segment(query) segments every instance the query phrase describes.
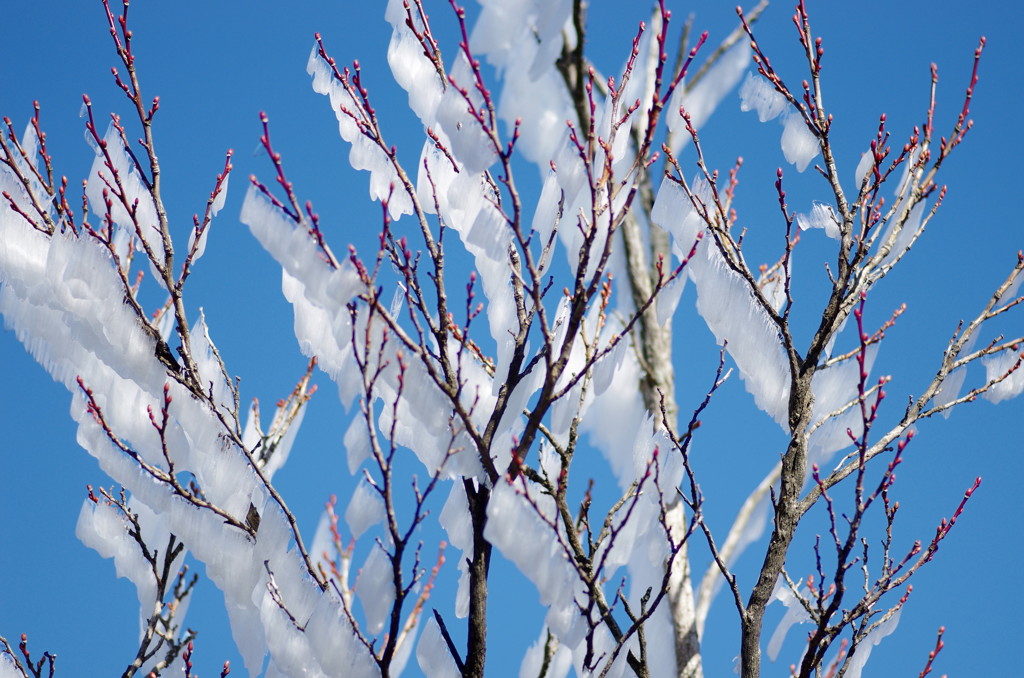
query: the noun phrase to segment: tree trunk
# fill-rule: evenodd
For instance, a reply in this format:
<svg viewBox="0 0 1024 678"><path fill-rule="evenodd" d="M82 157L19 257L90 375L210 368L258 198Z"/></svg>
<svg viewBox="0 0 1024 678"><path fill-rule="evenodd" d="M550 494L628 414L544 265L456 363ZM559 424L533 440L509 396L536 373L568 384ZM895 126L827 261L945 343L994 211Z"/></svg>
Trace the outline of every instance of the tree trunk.
<svg viewBox="0 0 1024 678"><path fill-rule="evenodd" d="M670 322L660 327L657 320L657 300L642 315L640 321L641 347L643 362L646 372L640 386L647 409L655 415L655 425L659 428L666 426L676 429L678 408L674 394L674 369L672 361L672 331ZM676 660L676 675L680 678L703 678L696 614L687 544L684 542L670 565L669 596ZM623 221L622 231L625 244L628 271L634 303L639 309L654 291L653 272L647 258L638 222L631 216ZM668 511L669 530L681 540L686 533L685 511L678 498ZM651 225L651 248L655 257L668 251L668 237L659 227Z"/></svg>

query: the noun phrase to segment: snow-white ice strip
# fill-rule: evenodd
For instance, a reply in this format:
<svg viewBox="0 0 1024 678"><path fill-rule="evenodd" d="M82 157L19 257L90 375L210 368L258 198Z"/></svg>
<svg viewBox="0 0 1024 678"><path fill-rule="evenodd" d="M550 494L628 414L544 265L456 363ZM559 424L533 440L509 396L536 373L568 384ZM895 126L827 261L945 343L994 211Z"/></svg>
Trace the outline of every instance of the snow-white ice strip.
<svg viewBox="0 0 1024 678"><path fill-rule="evenodd" d="M312 77L312 86L315 92L329 97L331 108L338 122L340 136L351 145L348 162L354 169L370 171L369 196L376 201L388 201L388 210L392 219L398 219L402 214L412 214L412 203L407 193L403 190L401 181L388 155L378 143L364 134L357 120L365 124L363 103L354 99L340 82L334 78L332 67L319 55L319 46L314 44L307 65L307 71Z"/></svg>
<svg viewBox="0 0 1024 678"><path fill-rule="evenodd" d="M435 619L431 616L426 621L417 646L416 654L418 665L427 678L460 678L461 674L442 635Z"/></svg>
<svg viewBox="0 0 1024 678"><path fill-rule="evenodd" d="M671 134L671 147L673 154L678 154L683 146L690 141L690 135L680 114L680 108L689 115L691 124L698 131L710 117L728 93L733 90L745 73L750 62L750 48L746 42L740 41L723 54L692 88L686 88L687 81L681 82L674 92L666 111L668 128Z"/></svg>
<svg viewBox="0 0 1024 678"><path fill-rule="evenodd" d="M700 232L705 233L685 270L697 287L697 309L720 345L727 342L727 350L737 365L747 390L753 395L756 405L783 426L787 423L790 377L789 368L777 326L757 298L749 282L729 267L712 234L706 231L703 221L683 188L673 181L665 180L659 190L652 213L652 220L671 234L677 254L690 251ZM714 209L701 182L694 181L693 192L710 210Z"/></svg>
<svg viewBox="0 0 1024 678"><path fill-rule="evenodd" d="M783 115L780 121L784 128L781 139L781 146L786 161L794 165L799 172L803 172L820 150L817 137L808 127L803 115L795 110L786 111L788 103L784 95L777 91L773 85L762 77L752 73L747 77L740 89L741 110L745 112L755 110L761 123L766 122Z"/></svg>

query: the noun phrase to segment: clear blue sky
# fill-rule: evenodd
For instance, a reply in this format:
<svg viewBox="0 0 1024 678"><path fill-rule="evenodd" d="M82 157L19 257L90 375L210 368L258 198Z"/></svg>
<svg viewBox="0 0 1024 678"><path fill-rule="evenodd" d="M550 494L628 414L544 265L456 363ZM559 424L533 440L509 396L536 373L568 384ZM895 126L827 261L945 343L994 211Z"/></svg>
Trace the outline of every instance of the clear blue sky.
<svg viewBox="0 0 1024 678"><path fill-rule="evenodd" d="M304 68L316 30L340 62L358 58L392 141L416 160L418 124L393 84L384 57L391 28L382 20L384 3L307 1L299 3L182 1L131 5L144 93L162 96L156 131L170 212L184 243L193 213L201 211L227 148L235 149L233 186L193 280L189 301L193 317L202 306L230 371L241 376L243 396L270 403L287 394L305 366L291 332L291 312L280 294L280 271L237 220L246 176L273 177L258 148L260 110L268 111L274 139L301 197L311 199L336 250L351 241L368 251L379 226L379 207L366 199L366 176L348 171L347 153L325 99L312 92ZM939 63L939 130L952 127L979 35L989 38L973 109L975 128L943 174L951 192L922 242L870 302L875 325L903 300L909 307L880 353L875 373L893 375L888 415L898 416L908 394L920 392L956 322L980 307L1023 247L1016 166L1021 153L1020 27L1024 14L1016 5L993 2L872 2L811 4L813 26L825 38L825 90L835 114L841 165L852 171L883 111L898 137L924 117L929 62ZM134 655L138 611L133 588L73 535L86 484L110 484L75 442L67 392L34 364L9 331L0 332L0 632L13 642L24 630L35 650L57 651L59 675L115 675ZM896 487L905 511L897 532L902 544L929 538L939 517L947 516L976 475L985 482L933 565L920 574L897 633L875 650L864 676L917 675L941 623L949 629L937 671L954 675L1011 675L1018 667L1020 587L1007 579L1024 556L1020 510L1022 400L992 406L985 401L957 411L948 421L926 422L909 450ZM5 38L0 43L0 113L12 117L19 134L38 98L56 167L74 183L87 175L91 161L79 113L82 92L90 93L97 113L128 110L108 74L115 61L100 2L13 3L4 9ZM699 463L711 519L721 529L779 452L780 433L734 382L705 418ZM310 539L327 496L351 491L341 443L344 425L333 387L321 377L321 388L278 485ZM752 225L779 226L770 183L781 160L777 128L740 113L733 94L701 134L712 163L726 169L737 155L745 156L739 208ZM492 642L491 675L505 676L540 630L534 591L503 567L494 579L493 620L504 629ZM225 658L241 673L217 591L204 581L186 621L200 632L196 660L201 675L214 676ZM606 72L618 69L648 2L593 2L591 53ZM695 402L709 380L716 348L693 314L692 287L677 320L680 403ZM789 3L776 3L758 25L762 45L792 83L800 80ZM705 664L710 675L727 675L737 651L735 613L723 596L707 626ZM713 44L734 26L733 2L700 3L694 27L709 30ZM791 205L800 210L826 195L822 183L787 168ZM799 653L794 632L778 665L766 667L765 675L784 675ZM448 3L428 3L436 30L451 38ZM432 602L445 611L456 576L451 563ZM820 283L821 271L810 248L803 271ZM999 328L1009 334L1021 334L1020 312ZM671 1L679 19L692 8ZM748 555L739 568L748 576L753 559Z"/></svg>

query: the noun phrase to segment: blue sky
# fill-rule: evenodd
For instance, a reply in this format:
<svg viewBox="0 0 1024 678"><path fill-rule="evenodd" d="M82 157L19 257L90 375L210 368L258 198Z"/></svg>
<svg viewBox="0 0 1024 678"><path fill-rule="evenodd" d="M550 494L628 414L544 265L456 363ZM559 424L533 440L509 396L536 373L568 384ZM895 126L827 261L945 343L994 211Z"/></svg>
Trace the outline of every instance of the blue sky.
<svg viewBox="0 0 1024 678"><path fill-rule="evenodd" d="M273 177L259 146L259 110L268 112L274 141L302 198L312 199L336 251L349 241L368 251L379 226L379 207L367 200L366 177L348 170L347 153L325 99L313 93L304 69L315 30L341 63L358 57L390 139L415 158L419 151L418 125L390 77L384 56L391 28L383 21L383 3L227 1L210 3L188 1L131 6L144 92L162 96L156 131L170 212L184 240L194 212L201 211L227 148L235 149L233 185L191 284L190 313L204 307L213 339L242 383L243 397L270 403L287 394L305 367L291 331L291 313L280 293L280 272L237 219L246 176ZM1023 246L1015 163L1020 154L1020 8L985 2L813 3L814 30L825 38L825 91L833 110L840 162L849 176L884 111L898 139L924 116L929 62L939 63L939 130L950 128L960 105L978 35L989 38L972 112L976 125L943 173L951 192L924 239L870 301L868 322L878 325L902 301L909 306L880 353L875 372L892 375L888 415L893 418L936 368L938 353L960 319L972 315L1006 274ZM60 675L112 675L134 655L137 603L130 583L114 579L113 566L73 538L86 483L107 484L95 464L75 443L67 392L33 363L9 331L0 334L0 633L12 640L27 631L33 648L57 651ZM929 538L939 517L948 516L964 491L979 474L985 481L933 565L920 574L898 631L875 651L866 676L917 675L940 624L948 629L937 672L953 675L1010 675L1023 594L1006 576L1023 557L1019 490L1024 406L1020 399L994 406L984 401L922 426L899 473L897 488L905 513L897 531L902 543ZM88 174L91 159L79 113L82 92L90 93L96 112L128 110L108 71L115 62L100 3L58 0L41 13L32 2L4 8L6 35L0 43L0 113L11 117L20 132L38 98L56 167L74 183ZM707 413L698 463L712 523L724 529L749 487L769 468L782 443L777 427L751 405L740 383L735 381ZM345 415L323 377L290 461L278 477L279 487L311 538L323 503L333 492L343 497L352 487L341 444ZM752 241L758 243L757 225L778 226L771 182L781 160L776 123L761 125L730 96L701 134L712 164L724 169L744 155L739 211L750 218ZM494 577L493 619L512 621L492 646L491 675L504 676L540 630L535 595L516 573ZM680 406L697 402L712 373L716 347L695 316L690 288L676 322ZM619 67L647 2L592 3L592 56L607 73ZM202 675L214 675L225 658L238 667L217 593L208 582L201 587L186 623L200 630L196 662ZM802 78L788 4L776 3L757 26L762 46L792 83ZM723 596L707 626L705 661L711 675L726 675L737 652L735 614ZM729 1L692 8L672 2L678 19L694 10L696 29L709 29L714 44L736 21ZM790 205L801 212L826 194L821 182L786 168ZM809 300L821 297L820 237L803 258ZM437 32L452 37L448 4L436 1L428 6ZM765 675L782 675L798 654L795 632L783 652L791 658L767 669ZM456 575L449 567L433 602L444 610ZM1019 313L997 329L1018 336L1024 326ZM752 556L739 564L749 578Z"/></svg>

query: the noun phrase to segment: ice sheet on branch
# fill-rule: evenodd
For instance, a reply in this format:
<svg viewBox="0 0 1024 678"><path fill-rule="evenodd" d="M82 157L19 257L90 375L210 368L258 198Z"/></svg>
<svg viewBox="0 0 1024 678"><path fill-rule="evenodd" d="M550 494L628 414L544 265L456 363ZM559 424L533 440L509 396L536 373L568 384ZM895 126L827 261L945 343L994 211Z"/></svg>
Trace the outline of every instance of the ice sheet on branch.
<svg viewBox="0 0 1024 678"><path fill-rule="evenodd" d="M305 626L306 632L318 661L330 676L350 676L360 678L381 675L369 653L365 651L357 637L342 603L335 594L329 591L320 595ZM393 666L398 673L401 669L397 658Z"/></svg>
<svg viewBox="0 0 1024 678"><path fill-rule="evenodd" d="M87 498L83 503L74 533L83 544L97 552L102 558L113 558L117 576L126 578L135 585L140 609L140 637L156 601L156 580L152 569L143 556L140 546L129 534L131 527L119 508L103 499L95 502ZM135 503L130 509L136 514L143 531L141 537L150 549L156 548L162 553L168 542L169 535L162 521L142 504ZM180 567L184 551L169 570L173 572ZM183 619L176 616L176 622L182 623Z"/></svg>
<svg viewBox="0 0 1024 678"><path fill-rule="evenodd" d="M256 611L252 601L262 576L262 561L270 561L281 580L305 577L302 562L286 554L291 532L282 514L270 505L240 449L225 444L220 422L181 386L171 381L165 440L159 440L147 414L147 406L162 420L164 371L154 354L154 340L142 333L138 322L122 304L110 304L110 298L120 298L112 260L94 242L65 233L45 238L2 216L4 232L0 266L6 276L0 292L0 309L40 361L74 393L72 412L79 425L78 440L98 460L105 473L133 494L133 500L152 508L207 567L208 576L222 589L233 619L251 622ZM140 468L139 463L113 444L98 421L86 411L86 400L75 379L81 375L111 430L143 460L159 469L165 467L164 451L179 464L178 469L192 471L208 499L237 517L244 517L251 502L262 515L257 544L210 511L201 511L175 497L171 489ZM258 670L265 648L249 648L247 660ZM11 254L17 254L18 265L7 265Z"/></svg>
<svg viewBox="0 0 1024 678"><path fill-rule="evenodd" d="M781 578L776 583L768 603L769 605L776 600L782 603L787 610L779 622L768 643L767 652L769 659L774 662L777 658L787 634L792 626L810 621L810 616L804 608L796 595ZM804 587L803 596L810 592Z"/></svg>
<svg viewBox="0 0 1024 678"><path fill-rule="evenodd" d="M1019 361L1024 360L1019 352L1015 350L1011 350L986 358L982 361L986 371L986 382L1001 378L1012 369L1013 371L1007 377L987 391L983 396L993 404L1018 396L1024 389L1024 365L1018 365Z"/></svg>
<svg viewBox="0 0 1024 678"><path fill-rule="evenodd" d="M633 480L633 461L632 452L636 434L647 414L638 386L643 376L634 352L627 346L606 390L602 394L594 396L580 424L580 431L588 434L588 441L600 450L607 460L621 489L625 489Z"/></svg>
<svg viewBox="0 0 1024 678"><path fill-rule="evenodd" d="M25 155L15 152L11 154L11 158L20 171L21 175L28 178L31 191L33 195L40 196L45 195L45 191L32 168L38 169L40 164L38 155L39 147L39 140L33 124L29 121L22 136L21 145ZM0 164L0 194L7 193L21 211L27 214L34 214L35 210L30 197L24 186L11 169L5 165ZM18 219L24 219L19 215L10 214L5 205L5 212ZM54 216L51 210L50 217Z"/></svg>
<svg viewBox="0 0 1024 678"><path fill-rule="evenodd" d="M460 678L461 673L458 669L447 645L441 634L440 629L435 619L431 616L427 620L423 631L417 645L416 654L418 665L427 678Z"/></svg>
<svg viewBox="0 0 1024 678"><path fill-rule="evenodd" d="M367 631L372 634L381 633L395 598L395 582L393 578L392 562L380 543L376 543L360 570L355 587L355 592L361 603L366 621Z"/></svg>
<svg viewBox="0 0 1024 678"><path fill-rule="evenodd" d="M527 650L522 660L518 674L519 678L534 678L540 675L550 678L565 678L572 667L572 654L566 646L559 644L551 657L545 657L547 650L547 636L549 631L546 627L541 630L540 636ZM542 675L542 666L546 668Z"/></svg>
<svg viewBox="0 0 1024 678"><path fill-rule="evenodd" d="M915 204L907 211L905 203L901 203L901 207L894 218L890 219L887 227L880 239L880 247L890 246L890 249L882 260L882 265L890 265L894 263L908 251L918 234L926 208L926 201L922 199Z"/></svg>
<svg viewBox="0 0 1024 678"><path fill-rule="evenodd" d="M476 115L486 120L488 114L484 100L477 90L475 77L471 67L464 54L461 50L450 68L449 80L456 83L445 90L437 109L437 121L450 142L448 149L465 171L472 175L482 172L496 161L497 153L490 138ZM471 105L476 114L469 111Z"/></svg>
<svg viewBox="0 0 1024 678"><path fill-rule="evenodd" d="M961 390L967 374L968 365L965 365L950 372L943 381L938 392L933 399L933 406L943 406L957 399L960 395ZM967 355L972 352L979 336L979 332L975 331L962 348L959 355ZM943 411L943 417L948 419L952 412L952 408ZM986 394L987 399L991 394Z"/></svg>
<svg viewBox="0 0 1024 678"><path fill-rule="evenodd" d="M855 404L859 396L858 387L861 367L855 357L825 368L817 370L812 380L812 390L814 394L812 422L821 424L811 435L808 445L808 465L826 463L834 453L851 445L850 435L860 436L863 430L863 421L859 406ZM864 358L864 372L870 376L880 344L876 343L866 347ZM868 380L865 387L870 388L875 382Z"/></svg>
<svg viewBox="0 0 1024 678"><path fill-rule="evenodd" d="M549 608L544 622L562 644L571 650L578 674L588 649L593 649L593 657L605 657L608 663L616 644L610 633L597 617L597 612L589 622L580 611L586 608L587 595L585 586L566 555L565 547L552 531L551 522L558 520L552 498L542 493L540 487L521 477L513 482L501 481L495 485L488 505L485 537L533 583L539 594L541 604ZM621 651L606 675L619 677L625 667L625 653ZM588 645L587 637L592 627L592 645Z"/></svg>
<svg viewBox="0 0 1024 678"><path fill-rule="evenodd" d="M874 647L878 645L884 638L890 635L895 631L900 619L902 607L868 633L851 653L846 667L845 676L849 678L860 678L864 667L867 662Z"/></svg>
<svg viewBox="0 0 1024 678"><path fill-rule="evenodd" d="M107 159L100 148L94 147L96 154L86 185L86 193L92 213L105 216L107 210L104 192L111 202L110 215L117 227L143 239L158 262L163 263L164 251L156 207L151 194L146 185L146 179L138 172L134 161L128 152L120 135L114 126L110 124L103 138L106 152L119 179L119 185L114 178L114 173L107 165ZM116 195L120 190L124 193L123 200ZM134 216L124 207L125 203L132 209ZM160 282L159 276L153 275Z"/></svg>
<svg viewBox="0 0 1024 678"><path fill-rule="evenodd" d="M782 426L787 426L790 377L788 364L777 328L745 279L729 267L712 234L706 232L685 270L697 287L697 309L720 345L727 342L727 350L737 365L747 390L753 395L756 405ZM659 190L652 213L652 220L671 234L677 256L689 251L705 227L702 219L682 187L673 181L665 180ZM693 191L709 209L713 209L706 184L698 180L693 182Z"/></svg>
<svg viewBox="0 0 1024 678"><path fill-rule="evenodd" d="M322 592L308 579L286 580L275 569L272 584L288 605L288 612L283 611L271 595L263 595L260 599L260 615L273 663L281 676L336 676L341 675L361 678L381 675L366 649L357 638L342 604L330 590ZM302 627L303 631L297 629L296 624ZM294 623L288 613L295 617Z"/></svg>
<svg viewBox="0 0 1024 678"><path fill-rule="evenodd" d="M796 223L801 230L816 229L823 229L826 235L830 238L838 240L840 236L838 219L832 206L828 204L815 201L812 206L811 210L806 214L796 214Z"/></svg>
<svg viewBox="0 0 1024 678"><path fill-rule="evenodd" d="M166 379L165 367L155 357L155 339L144 332L136 315L120 300L124 293L115 263L106 248L88 235L77 236L69 230L46 236L10 210L0 210L0 313L41 364L73 393L72 415L78 424L78 442L97 459L103 471L132 494L132 504L146 523L164 523L160 530L176 534L206 567L207 574L221 590L248 667L255 674L260 670L267 648L261 639L268 630L259 619L267 597L265 562L274 572L278 587L291 610L308 619L319 594L315 586L311 591L303 561L289 546L292 532L284 516L253 472L243 452L224 436L222 421L176 381ZM273 229L281 224L256 209L253 227L286 269L292 267L314 303L343 304L355 292L344 270L330 271L320 259L310 265L317 252L294 236L294 229ZM251 508L262 516L255 541L215 512L187 503L165 482L154 477L166 470L169 457L179 473L191 472L202 487L206 499L241 521ZM125 558L125 544L103 527L106 508L91 507L83 517L79 531L84 540L116 557L123 573L139 582L147 578L138 563ZM218 402L228 401L203 321L194 334L202 379L212 382ZM120 169L127 191L141 191L141 182L126 165ZM348 644L348 661L367 662L365 647ZM87 398L78 384L79 377L102 416L87 409ZM149 409L166 431L161 439L150 419ZM344 638L333 632L335 646L345 646ZM112 141L112 152L124 152ZM107 434L116 435L117 446Z"/></svg>
<svg viewBox="0 0 1024 678"><path fill-rule="evenodd" d="M819 145L817 137L809 130L804 119L800 114L792 113L784 118L783 124L784 128L781 140L781 145L785 159L796 167L798 172L802 172L806 169L810 162L819 152Z"/></svg>
<svg viewBox="0 0 1024 678"><path fill-rule="evenodd" d="M352 368L351 345L351 319L346 306L361 289L361 282L350 260L346 258L337 269L332 269L323 259L317 245L309 234L289 219L255 187L250 187L242 207L241 221L246 224L263 247L278 261L282 268L282 289L286 298L292 303L295 314L295 333L304 354L318 357L319 367L338 384L342 401L348 407L355 395L359 379L345 373Z"/></svg>
<svg viewBox="0 0 1024 678"><path fill-rule="evenodd" d="M372 526L382 521L385 517L385 506L378 492L365 480L365 479L358 484L350 500L345 512L345 520L353 539L358 539Z"/></svg>
<svg viewBox="0 0 1024 678"><path fill-rule="evenodd" d="M627 341L620 341L615 348L591 366L588 351L592 356L608 348L617 330L621 331L623 325L614 317L606 317L607 324L602 328L601 308L599 303L595 303L588 309L578 335L574 337L566 336L564 321L569 311L568 298L562 297L555 318L559 327L554 344L557 353L565 341L572 341L572 347L564 370L556 384L556 391L562 391L575 379L575 384L567 394L552 403L549 430L556 441L561 445L567 445L573 419L586 420L585 415L594 398L605 392L624 357ZM592 342L596 334L598 339L596 345L588 347L585 342ZM587 388L586 396L582 398L584 386ZM589 376L584 375L589 370Z"/></svg>
<svg viewBox="0 0 1024 678"><path fill-rule="evenodd" d="M195 226L191 231L186 251L191 252L195 245L195 253L192 258L192 265L202 257L205 251L210 229L211 221L202 231L196 243L197 231ZM220 188L215 197L213 202L210 206L210 218L215 217L223 207L226 201L228 186L230 175L226 174L223 178Z"/></svg>
<svg viewBox="0 0 1024 678"><path fill-rule="evenodd" d="M862 152L862 154L855 171L855 176L856 186L859 191L869 173L874 165L874 158L873 153L869 151Z"/></svg>
<svg viewBox="0 0 1024 678"><path fill-rule="evenodd" d="M450 546L462 551L463 556L456 558L460 575L455 601L455 613L458 618L465 618L469 613L469 559L464 555L472 553L473 541L473 529L465 489L463 483L456 481L452 486L439 518L439 524L447 533Z"/></svg>
<svg viewBox="0 0 1024 678"><path fill-rule="evenodd" d="M564 248L570 270L575 277L581 258L581 249L584 243L585 233L590 230L589 216L593 207L597 207L593 203L586 172L587 167L578 150L570 140L566 139L559 147L553 161L554 169L554 179L561 194L557 194L554 186L549 187L549 199L555 200L546 204L547 214L538 213L534 219L546 218L558 210L558 200L562 201L562 218L558 228L558 237ZM550 226L546 226L544 232L550 234Z"/></svg>
<svg viewBox="0 0 1024 678"><path fill-rule="evenodd" d="M514 338L520 328L512 288L512 270L508 253L512 245L512 232L503 213L493 203L492 190L481 175L464 171L456 174L445 169L451 165L445 157L424 149L438 193L438 202L449 226L457 232L465 248L474 258L474 266L486 299L486 315L490 332L497 348L494 389L498 388L507 374L514 346ZM426 188L421 174L421 191Z"/></svg>
<svg viewBox="0 0 1024 678"><path fill-rule="evenodd" d="M104 470L116 481L126 486L138 498L158 510L167 519L167 529L180 537L198 559L205 563L207 575L222 590L232 623L232 631L249 669L254 675L258 672L268 648L263 639L280 630L281 621L267 610L277 607L267 586L267 573L263 563L274 573L275 586L293 614L301 620L309 617L320 593L310 586L302 560L294 550L288 550L291 532L284 515L241 461L241 450L221 445L210 447L210 439L201 434L194 438L202 442L190 455L192 467L209 500L239 516L245 516L250 503L261 516L255 541L211 511L200 509L175 496L167 485L156 482L110 443L101 427L89 415L80 418L79 442L99 458ZM270 653L281 653L279 666L287 666L293 647L286 642L276 643ZM348 661L357 661L363 647L349 646ZM200 411L181 415L181 421L190 422ZM262 633L254 637L253 629L262 629ZM343 642L345 638L338 636L334 643Z"/></svg>
<svg viewBox="0 0 1024 678"><path fill-rule="evenodd" d="M0 656L0 678L24 678L24 675L15 663L13 656L3 652Z"/></svg>
<svg viewBox="0 0 1024 678"><path fill-rule="evenodd" d="M446 403L447 397L435 384L421 360L406 361L404 371L399 371L396 347L389 347L383 355L387 362L376 383L377 396L382 401L377 422L378 428L393 444L411 449L431 475L439 473L446 477L483 477L483 470L473 441L455 415L447 416L438 414L438 403ZM484 375L482 367L464 356L463 371L462 405L478 425L483 425L485 415L492 410L494 398L490 380Z"/></svg>
<svg viewBox="0 0 1024 678"><path fill-rule="evenodd" d="M723 54L709 71L690 89L688 81L683 81L675 90L666 111L668 128L671 134L671 149L675 155L691 139L680 112L680 107L689 115L693 127L699 130L715 111L727 94L736 87L750 63L750 48L746 42L740 41Z"/></svg>
<svg viewBox="0 0 1024 678"><path fill-rule="evenodd" d="M209 330L202 308L200 310L199 320L194 324L191 332L193 355L197 365L201 382L204 386L212 391L215 403L226 416L230 416L233 406L233 396L232 387L223 369L215 347L209 335Z"/></svg>
<svg viewBox="0 0 1024 678"><path fill-rule="evenodd" d="M741 110L745 112L755 110L761 123L766 122L782 115L781 122L784 128L781 139L781 145L785 159L796 167L799 172L803 172L820 150L816 135L809 129L802 114L794 110L787 110L788 103L785 97L776 90L774 86L763 77L755 74L749 74L740 89Z"/></svg>
<svg viewBox="0 0 1024 678"><path fill-rule="evenodd" d="M370 171L369 196L376 201L388 200L388 210L392 219L398 219L402 214L412 214L412 202L384 148L364 133L368 123L362 103L354 99L340 82L335 79L331 67L318 53L319 46L314 44L307 65L307 73L312 76L312 86L315 92L329 97L331 108L338 122L340 136L351 145L349 162L353 169Z"/></svg>
<svg viewBox="0 0 1024 678"><path fill-rule="evenodd" d="M746 112L756 110L760 122L766 122L777 117L785 110L787 103L786 98L776 90L772 84L762 77L749 72L739 91L741 102L741 111Z"/></svg>
<svg viewBox="0 0 1024 678"><path fill-rule="evenodd" d="M548 523L557 519L553 498L542 493L541 488L527 481L514 483L503 481L496 484L488 504L485 537L520 569L523 574L534 583L540 596L540 603L556 610L564 606L573 607L574 590L580 583L557 539L539 538L552 532ZM566 625L564 621L557 630L560 636Z"/></svg>
<svg viewBox="0 0 1024 678"><path fill-rule="evenodd" d="M107 251L87 236L78 237L69 231L48 237L34 230L18 216L5 211L0 216L0 310L9 329L13 329L32 355L52 376L70 389L77 388L76 379L80 376L88 383L97 372L122 376L144 384L147 390L157 393L162 385L162 367L154 358L155 342L143 332L136 318L124 304L110 302L123 297L120 281Z"/></svg>
<svg viewBox="0 0 1024 678"><path fill-rule="evenodd" d="M442 96L444 87L439 74L430 59L424 54L423 47L406 23L408 17L403 0L389 0L384 18L392 25L393 31L388 50L388 62L395 80L408 94L409 106L421 120L425 127L434 126L436 110ZM414 19L418 18L418 14L414 9L411 14Z"/></svg>
<svg viewBox="0 0 1024 678"><path fill-rule="evenodd" d="M538 1L481 0L481 12L470 37L470 48L475 56L484 57L498 72L502 88L497 98L497 113L510 131L517 118L520 122L520 137L516 149L543 172L565 134L567 120L576 122L575 112L561 76L554 65L561 53L565 36L575 36L573 29L562 31L571 20L572 0Z"/></svg>

